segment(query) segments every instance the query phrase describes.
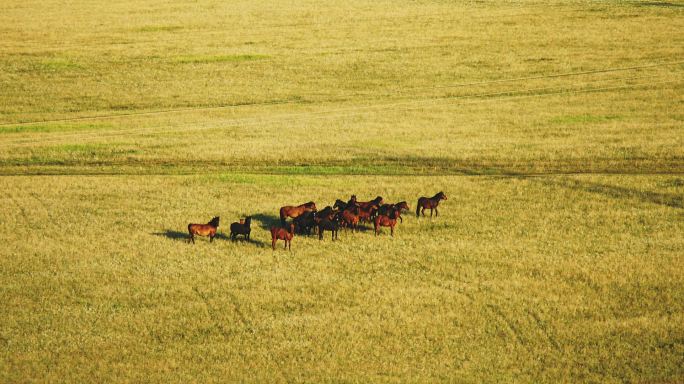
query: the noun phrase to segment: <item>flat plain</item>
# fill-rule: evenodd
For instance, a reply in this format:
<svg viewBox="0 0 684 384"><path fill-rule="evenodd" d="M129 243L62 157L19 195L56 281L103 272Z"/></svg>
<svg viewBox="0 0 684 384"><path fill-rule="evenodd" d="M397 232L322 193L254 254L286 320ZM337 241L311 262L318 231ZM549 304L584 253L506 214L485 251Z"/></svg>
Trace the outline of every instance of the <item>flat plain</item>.
<svg viewBox="0 0 684 384"><path fill-rule="evenodd" d="M364 2L160 1L29 2L8 0L0 13L0 265L0 382L681 382L684 378L684 99L684 3L677 1ZM379 195L392 202L406 200L411 208L392 238L386 229L376 237L369 226L357 234L341 232L339 241L296 235L291 252L270 248L269 227L277 224L278 207L314 200L320 208L355 194L363 201ZM187 223L207 222L213 215L222 217L218 238L187 244ZM445 191L439 217L415 218L416 199ZM254 218L252 241L229 241L228 224L250 214Z"/></svg>

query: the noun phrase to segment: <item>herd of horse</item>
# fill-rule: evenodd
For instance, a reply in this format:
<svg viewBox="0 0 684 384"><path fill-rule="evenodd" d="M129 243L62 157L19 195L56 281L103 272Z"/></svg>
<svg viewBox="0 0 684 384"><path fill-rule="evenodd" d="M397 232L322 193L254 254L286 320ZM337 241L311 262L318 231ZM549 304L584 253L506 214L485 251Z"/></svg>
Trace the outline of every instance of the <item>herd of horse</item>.
<svg viewBox="0 0 684 384"><path fill-rule="evenodd" d="M395 203L385 203L383 198L379 196L372 200L363 202L357 200L356 196L352 195L348 201L336 200L333 206L327 206L319 211L313 201L295 206L282 206L279 213L281 227L272 226L270 230L272 241L272 248L275 249L278 240L283 240L285 244L285 249L291 249L291 242L295 233L310 235L312 231L318 234L319 240L323 239L324 232L329 230L333 241L338 239L339 228L349 229L353 232L358 232L361 224L372 223L376 237L382 227L390 227L391 237L398 222L403 222L402 213L411 209L406 201ZM219 224L220 218L216 217L206 224L188 224L189 239L194 245L194 236L200 236L209 237L211 243L216 235ZM425 216L425 210L430 209L430 217L439 215L437 208L441 200L447 200L447 196L442 191L431 197L420 197L417 202L416 211L416 217ZM230 238L235 241L240 234L249 241L251 232L251 215L230 225ZM293 219L287 226L287 218Z"/></svg>

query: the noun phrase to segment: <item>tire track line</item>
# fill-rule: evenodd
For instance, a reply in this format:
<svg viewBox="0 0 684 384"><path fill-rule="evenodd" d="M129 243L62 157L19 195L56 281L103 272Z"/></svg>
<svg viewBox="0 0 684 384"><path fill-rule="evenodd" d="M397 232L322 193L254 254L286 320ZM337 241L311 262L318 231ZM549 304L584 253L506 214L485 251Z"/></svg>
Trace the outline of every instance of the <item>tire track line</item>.
<svg viewBox="0 0 684 384"><path fill-rule="evenodd" d="M684 65L684 61L680 60L671 62L657 63L627 67L601 68L585 71L560 73L503 79L475 82L453 84L449 84L440 86L407 88L393 90L396 92L412 92L417 90L444 89L514 82L546 79L577 76L584 76L594 74L629 71L668 66ZM294 101L284 100L277 100L268 102L236 104L224 106L185 108L170 109L153 111L134 112L130 113L89 116L59 119L45 120L14 123L1 123L0 127L7 126L26 126L38 124L106 119L126 117L178 113L197 111L221 110L246 106L290 104Z"/></svg>
<svg viewBox="0 0 684 384"><path fill-rule="evenodd" d="M577 89L560 88L556 86L513 90L499 92L457 96L447 96L418 100L409 100L392 103L377 104L320 111L284 114L269 118L251 117L233 120L226 124L216 126L212 125L188 129L167 129L156 127L141 129L133 129L121 130L107 134L94 132L68 136L64 135L51 139L35 142L35 140L29 141L25 138L14 141L7 141L0 143L0 147L22 147L58 143L69 140L96 138L112 138L121 136L154 134L159 135L200 132L210 129L221 130L239 126L243 127L289 121L325 119L358 115L375 110L393 109L404 106L404 108L395 109L395 111L410 111L418 109L445 106L445 102L456 102L457 106L469 105L494 101L520 100L529 98L559 95L567 95L618 90L674 83L681 81L680 79L654 82L622 85L618 86ZM646 76L626 79L612 79L607 81L624 81L647 78L651 78L655 76ZM597 81L581 83L582 87Z"/></svg>

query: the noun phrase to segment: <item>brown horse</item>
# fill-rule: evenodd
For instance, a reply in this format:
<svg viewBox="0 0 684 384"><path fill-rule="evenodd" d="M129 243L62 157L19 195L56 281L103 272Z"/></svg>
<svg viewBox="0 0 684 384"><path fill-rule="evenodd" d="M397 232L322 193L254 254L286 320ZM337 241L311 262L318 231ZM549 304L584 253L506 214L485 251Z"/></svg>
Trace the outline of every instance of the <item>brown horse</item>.
<svg viewBox="0 0 684 384"><path fill-rule="evenodd" d="M290 228L289 232L283 228L271 227L270 231L272 238L272 249L275 250L277 240L284 240L285 244L284 249L288 249L291 250L291 241L294 236L294 231L295 225L290 223Z"/></svg>
<svg viewBox="0 0 684 384"><path fill-rule="evenodd" d="M378 210L378 215L387 215L393 209L397 209L398 218L403 224L403 220L400 214L404 211L409 211L410 209L406 201L404 201L394 204L382 204Z"/></svg>
<svg viewBox="0 0 684 384"><path fill-rule="evenodd" d="M431 215L432 218L432 211L435 210L435 216L438 216L438 212L437 207L441 200L447 200L447 196L443 192L439 192L434 196L430 198L424 197L419 197L417 204L416 216L419 217L421 213L425 217L424 209L430 209Z"/></svg>
<svg viewBox="0 0 684 384"><path fill-rule="evenodd" d="M368 208L371 206L375 206L378 207L383 204L384 200L381 196L377 196L376 198L370 201L366 202L356 202L356 206L357 204L361 209Z"/></svg>
<svg viewBox="0 0 684 384"><path fill-rule="evenodd" d="M341 224L345 229L350 228L354 231L358 232L358 228L360 208L354 206L340 212L339 216Z"/></svg>
<svg viewBox="0 0 684 384"><path fill-rule="evenodd" d="M378 208L379 207L375 205L371 205L366 208L360 207L358 212L359 221L363 223L367 222L371 222Z"/></svg>
<svg viewBox="0 0 684 384"><path fill-rule="evenodd" d="M188 240L188 242L192 241L193 245L195 243L194 238L195 235L200 236L207 236L210 238L210 242L213 242L213 238L216 236L216 232L219 225L219 217L214 217L209 223L205 224L188 224L188 230L190 237Z"/></svg>
<svg viewBox="0 0 684 384"><path fill-rule="evenodd" d="M295 218L302 214L302 213L311 211L315 212L317 210L315 204L313 201L297 206L284 206L280 208L280 215L281 223L284 227L287 217Z"/></svg>
<svg viewBox="0 0 684 384"><path fill-rule="evenodd" d="M392 208L387 215L378 214L374 219L374 223L375 235L377 236L379 232L380 227L384 226L385 227L390 227L391 231L391 236L393 236L394 228L396 226L398 215L399 210L395 208Z"/></svg>

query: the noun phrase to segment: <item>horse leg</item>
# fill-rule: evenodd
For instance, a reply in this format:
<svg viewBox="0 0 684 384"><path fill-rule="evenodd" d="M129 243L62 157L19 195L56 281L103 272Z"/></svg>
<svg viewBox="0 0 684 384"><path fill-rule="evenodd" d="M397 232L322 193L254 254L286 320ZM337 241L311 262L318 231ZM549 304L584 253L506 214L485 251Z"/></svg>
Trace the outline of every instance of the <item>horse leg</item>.
<svg viewBox="0 0 684 384"><path fill-rule="evenodd" d="M437 207L434 208L435 212L435 216L437 217L438 216L438 212Z"/></svg>
<svg viewBox="0 0 684 384"><path fill-rule="evenodd" d="M191 241L194 245L195 244L194 237L194 236L191 232L190 234L190 239L188 240L189 244Z"/></svg>
<svg viewBox="0 0 684 384"><path fill-rule="evenodd" d="M431 219L433 215L433 208L430 208L431 216L430 214Z"/></svg>
<svg viewBox="0 0 684 384"><path fill-rule="evenodd" d="M395 225L392 225L391 227L390 225L391 231L391 235L393 238L394 226Z"/></svg>
<svg viewBox="0 0 684 384"><path fill-rule="evenodd" d="M272 249L275 250L276 244L277 239L276 238L272 238Z"/></svg>

